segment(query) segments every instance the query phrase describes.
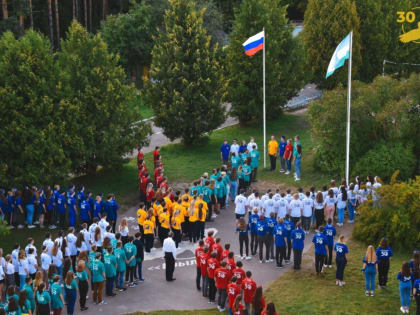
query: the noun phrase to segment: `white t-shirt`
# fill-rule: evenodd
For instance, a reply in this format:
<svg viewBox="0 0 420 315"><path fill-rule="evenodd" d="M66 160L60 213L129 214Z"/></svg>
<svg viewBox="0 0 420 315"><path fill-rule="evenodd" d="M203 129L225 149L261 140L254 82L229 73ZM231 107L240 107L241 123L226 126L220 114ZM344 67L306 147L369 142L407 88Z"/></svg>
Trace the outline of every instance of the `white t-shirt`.
<svg viewBox="0 0 420 315"><path fill-rule="evenodd" d="M278 209L277 216L281 218L284 218L286 216L288 209L289 205L288 201L284 198L282 198L275 203L278 204Z"/></svg>
<svg viewBox="0 0 420 315"><path fill-rule="evenodd" d="M101 219L98 224L101 229L102 234L104 234L106 232L106 228L109 224L105 219Z"/></svg>
<svg viewBox="0 0 420 315"><path fill-rule="evenodd" d="M121 229L121 225L119 228L121 236L128 236L129 230L127 226L126 226L122 228Z"/></svg>
<svg viewBox="0 0 420 315"><path fill-rule="evenodd" d="M43 243L43 246L46 246L48 250L48 254L51 255L51 251L54 245L54 242L49 238L47 239L45 239Z"/></svg>
<svg viewBox="0 0 420 315"><path fill-rule="evenodd" d="M299 195L299 200L303 201L306 197L306 195L305 194L300 192Z"/></svg>
<svg viewBox="0 0 420 315"><path fill-rule="evenodd" d="M376 183L373 185L372 194L372 200L375 201L377 200L377 195L376 190L382 186L380 183Z"/></svg>
<svg viewBox="0 0 420 315"><path fill-rule="evenodd" d="M293 199L290 204L291 213L291 217L300 217L301 215L301 210L303 207L302 201Z"/></svg>
<svg viewBox="0 0 420 315"><path fill-rule="evenodd" d="M91 249L90 248L90 242L91 236L89 232L85 229L81 230L81 233L83 233L84 239L85 244L86 242L87 250Z"/></svg>
<svg viewBox="0 0 420 315"><path fill-rule="evenodd" d="M14 266L16 271L17 269L18 271L19 266L18 261L19 249L14 249L11 254L12 258L12 263Z"/></svg>
<svg viewBox="0 0 420 315"><path fill-rule="evenodd" d="M253 149L254 144L255 146L256 151L258 148L257 144L254 142L249 142L247 146L248 151L251 152Z"/></svg>
<svg viewBox="0 0 420 315"><path fill-rule="evenodd" d="M4 269L5 267L6 262L4 257L1 257L0 260L0 267L1 265Z"/></svg>
<svg viewBox="0 0 420 315"><path fill-rule="evenodd" d="M281 199L281 195L279 193L275 193L277 194L274 194L272 199L275 201L279 201Z"/></svg>
<svg viewBox="0 0 420 315"><path fill-rule="evenodd" d="M82 241L81 246L76 248L78 249L77 250L80 252L84 251L88 251L88 249L87 245L85 241Z"/></svg>
<svg viewBox="0 0 420 315"><path fill-rule="evenodd" d="M25 248L25 252L28 257L29 253L29 249L32 248L34 249L34 252L33 253L36 258L37 256L37 251L36 247L31 244L28 244Z"/></svg>
<svg viewBox="0 0 420 315"><path fill-rule="evenodd" d="M235 199L235 213L237 214L244 215L246 214L247 198L242 195L237 195Z"/></svg>
<svg viewBox="0 0 420 315"><path fill-rule="evenodd" d="M52 256L52 262L56 267L60 267L62 265L63 261L63 255L61 250L59 249L58 248L57 254Z"/></svg>
<svg viewBox="0 0 420 315"><path fill-rule="evenodd" d="M251 211L255 208L259 209L258 210L259 215L261 212L262 205L262 201L258 198L256 198L252 200L249 203L249 205L251 209Z"/></svg>
<svg viewBox="0 0 420 315"><path fill-rule="evenodd" d="M5 276L4 270L2 266L0 266L0 281L4 280Z"/></svg>
<svg viewBox="0 0 420 315"><path fill-rule="evenodd" d="M77 238L73 233L69 233L67 236L67 241L68 247L70 251L70 255L73 256L77 255L77 251L76 244Z"/></svg>
<svg viewBox="0 0 420 315"><path fill-rule="evenodd" d="M303 205L303 211L302 215L305 217L311 217L312 215L312 211L314 204L314 203L312 199L313 198L307 197L302 201Z"/></svg>
<svg viewBox="0 0 420 315"><path fill-rule="evenodd" d="M94 244L98 247L102 247L103 239L103 234L101 233L98 239L99 240L95 240L95 238L93 238L93 244Z"/></svg>
<svg viewBox="0 0 420 315"><path fill-rule="evenodd" d="M254 199L255 199L255 194L254 193L250 194L247 198L248 204Z"/></svg>
<svg viewBox="0 0 420 315"><path fill-rule="evenodd" d="M318 209L323 209L325 205L325 201L324 200L320 203L318 203L315 199L314 204L314 208L320 210Z"/></svg>
<svg viewBox="0 0 420 315"><path fill-rule="evenodd" d="M107 236L110 240L110 241L115 239L115 234L110 232L105 232L104 236L104 240ZM127 228L128 230L128 227ZM121 234L122 236L122 233Z"/></svg>
<svg viewBox="0 0 420 315"><path fill-rule="evenodd" d="M263 205L264 210L264 214L266 218L270 218L270 213L274 211L274 200L272 199L267 199L264 203L264 207Z"/></svg>
<svg viewBox="0 0 420 315"><path fill-rule="evenodd" d="M264 203L268 198L269 200L269 195L268 194L264 194L261 198L262 203L264 204Z"/></svg>
<svg viewBox="0 0 420 315"><path fill-rule="evenodd" d="M19 275L28 275L28 260L26 258L18 261L18 271Z"/></svg>
<svg viewBox="0 0 420 315"><path fill-rule="evenodd" d="M90 243L93 244L95 231L96 229L97 226L98 228L98 224L96 223L92 223L94 224L91 224L89 228L90 238Z"/></svg>
<svg viewBox="0 0 420 315"><path fill-rule="evenodd" d="M35 255L29 255L27 259L28 263L28 268L29 274L32 274L36 273L37 269L37 261L35 257Z"/></svg>
<svg viewBox="0 0 420 315"><path fill-rule="evenodd" d="M340 209L346 208L347 201L343 201L343 197L341 192L339 195L338 193L337 202L337 208Z"/></svg>
<svg viewBox="0 0 420 315"><path fill-rule="evenodd" d="M291 194L287 194L285 197L285 198L289 204L290 204L293 199L292 195Z"/></svg>
<svg viewBox="0 0 420 315"><path fill-rule="evenodd" d="M332 198L328 196L324 199L325 201L326 206L334 206L337 201L335 197L332 197Z"/></svg>
<svg viewBox="0 0 420 315"><path fill-rule="evenodd" d="M43 253L41 255L41 266L44 271L48 271L50 264L51 266L52 261L51 256L49 254Z"/></svg>
<svg viewBox="0 0 420 315"><path fill-rule="evenodd" d="M336 198L339 192L339 189L337 187L333 187L332 189L334 193L334 195Z"/></svg>
<svg viewBox="0 0 420 315"><path fill-rule="evenodd" d="M5 272L7 275L11 275L15 273L15 268L13 264L11 263L7 263L6 265Z"/></svg>
<svg viewBox="0 0 420 315"><path fill-rule="evenodd" d="M230 147L230 153L236 153L236 156L238 156L239 149L239 145L237 144L232 144Z"/></svg>

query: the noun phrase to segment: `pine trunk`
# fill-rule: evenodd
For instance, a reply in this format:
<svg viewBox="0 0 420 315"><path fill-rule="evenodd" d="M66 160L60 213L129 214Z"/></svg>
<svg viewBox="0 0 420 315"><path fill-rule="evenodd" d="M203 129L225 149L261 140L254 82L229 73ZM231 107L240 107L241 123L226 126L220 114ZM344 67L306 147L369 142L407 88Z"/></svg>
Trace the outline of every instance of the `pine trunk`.
<svg viewBox="0 0 420 315"><path fill-rule="evenodd" d="M24 30L24 19L22 15L20 16L19 17L19 24L22 30Z"/></svg>
<svg viewBox="0 0 420 315"><path fill-rule="evenodd" d="M58 1L59 0L54 0L55 4L55 16L56 24L57 42L57 49L60 49L60 35L59 18Z"/></svg>
<svg viewBox="0 0 420 315"><path fill-rule="evenodd" d="M87 7L87 0L83 0L84 10L84 16L85 28L88 29L88 22Z"/></svg>
<svg viewBox="0 0 420 315"><path fill-rule="evenodd" d="M77 19L76 18L76 0L72 0L72 12L73 20Z"/></svg>
<svg viewBox="0 0 420 315"><path fill-rule="evenodd" d="M30 27L32 28L34 27L33 18L33 11L32 4L32 0L29 0L29 6L30 22Z"/></svg>
<svg viewBox="0 0 420 315"><path fill-rule="evenodd" d="M89 31L92 32L92 0L89 0Z"/></svg>
<svg viewBox="0 0 420 315"><path fill-rule="evenodd" d="M105 20L107 13L107 0L102 0L102 20Z"/></svg>
<svg viewBox="0 0 420 315"><path fill-rule="evenodd" d="M53 34L54 34L53 30L53 26L52 9L52 0L48 0L48 10L49 26L50 36L51 48L54 49L54 38Z"/></svg>
<svg viewBox="0 0 420 315"><path fill-rule="evenodd" d="M8 0L2 0L2 5L3 19L7 19L8 17L7 1Z"/></svg>

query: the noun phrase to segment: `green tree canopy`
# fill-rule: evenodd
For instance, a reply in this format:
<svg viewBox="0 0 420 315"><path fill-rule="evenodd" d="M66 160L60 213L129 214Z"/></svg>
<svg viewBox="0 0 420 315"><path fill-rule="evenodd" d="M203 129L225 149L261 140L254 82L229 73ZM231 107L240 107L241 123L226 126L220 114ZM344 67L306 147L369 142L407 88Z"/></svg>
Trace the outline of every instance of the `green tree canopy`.
<svg viewBox="0 0 420 315"><path fill-rule="evenodd" d="M51 53L49 41L41 35L33 31L29 31L19 39L15 39L13 34L9 32L4 33L0 39L0 113L0 152L0 185L8 186L15 185L23 185L35 183L44 184L48 181L59 179L67 175L70 170L70 161L66 155L64 148L66 142L70 141L71 136L66 133L74 127L66 119L70 116L69 107L62 99L59 72L54 61L54 57Z"/></svg>
<svg viewBox="0 0 420 315"><path fill-rule="evenodd" d="M306 63L308 68L313 74L313 80L319 87L330 89L336 87L339 83L346 84L348 74L347 67L342 67L334 72L335 73L326 80L325 77L330 60L337 46L345 37L351 31L353 31L353 58L352 76L356 77L361 61L360 49L361 45L359 31L359 18L357 12L355 3L351 0L309 0L307 8L305 12L303 34L306 53Z"/></svg>
<svg viewBox="0 0 420 315"><path fill-rule="evenodd" d="M142 118L130 104L135 96L136 91L134 86L125 84L126 78L123 68L118 65L118 59L115 55L108 53L107 46L99 34L91 37L85 29L74 21L69 30L66 40L62 42L62 50L58 55L58 62L64 77L63 86L68 87L68 100L74 107L73 113L76 127L70 131L73 136L68 146L73 168L82 167L82 170L95 171L98 164L107 167L114 167L122 164L122 155L131 151L134 147L144 144L150 131L150 126L141 123L132 124Z"/></svg>
<svg viewBox="0 0 420 315"><path fill-rule="evenodd" d="M266 65L266 107L268 119L277 117L282 113L282 108L290 98L296 95L303 85L304 81L304 52L299 39L292 37L292 28L287 24L286 13L286 7L280 5L280 0L244 0L237 15L236 14L232 33L229 38L229 45L227 52L226 65L229 79L228 90L228 99L232 104L232 114L240 119L241 124L251 120L261 118L263 110L262 51L251 57L245 55L242 44L247 39L265 29Z"/></svg>
<svg viewBox="0 0 420 315"><path fill-rule="evenodd" d="M155 124L163 129L165 135L172 140L181 137L186 144L190 144L206 132L210 132L221 124L224 120L224 110L221 104L224 91L224 80L219 69L219 63L216 57L217 45L213 47L210 44L210 38L203 26L203 11L199 12L194 9L194 4L187 0L169 0L170 7L166 12L164 18L164 30L160 32L155 40L155 45L152 52L153 59L150 72L151 80L146 82L146 88L147 102L152 105L155 113Z"/></svg>

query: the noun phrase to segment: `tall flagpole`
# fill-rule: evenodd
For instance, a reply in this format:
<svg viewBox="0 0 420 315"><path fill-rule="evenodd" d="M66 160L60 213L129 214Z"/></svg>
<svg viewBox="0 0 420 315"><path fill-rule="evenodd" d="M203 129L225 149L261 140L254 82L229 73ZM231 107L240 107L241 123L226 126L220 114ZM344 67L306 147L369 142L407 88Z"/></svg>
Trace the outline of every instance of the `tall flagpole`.
<svg viewBox="0 0 420 315"><path fill-rule="evenodd" d="M263 131L264 151L264 168L266 168L266 156L267 155L266 148L266 102L265 83L265 51L266 43L265 28L263 28L264 41L263 50Z"/></svg>
<svg viewBox="0 0 420 315"><path fill-rule="evenodd" d="M348 85L347 106L347 120L346 141L346 182L348 186L349 184L349 166L350 160L349 162L350 148L350 122L351 94L351 81L352 59L352 49L353 33L351 30L350 34L349 51L350 51L348 67Z"/></svg>

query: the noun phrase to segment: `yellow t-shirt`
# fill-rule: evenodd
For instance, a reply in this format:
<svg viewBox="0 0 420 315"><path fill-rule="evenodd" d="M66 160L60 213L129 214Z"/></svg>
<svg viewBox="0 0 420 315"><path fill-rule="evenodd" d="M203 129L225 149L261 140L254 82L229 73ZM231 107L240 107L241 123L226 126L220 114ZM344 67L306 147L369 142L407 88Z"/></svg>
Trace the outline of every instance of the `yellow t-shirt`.
<svg viewBox="0 0 420 315"><path fill-rule="evenodd" d="M189 193L184 193L186 194L183 194L181 198L182 202L184 202L185 197L188 197L188 202L191 202L192 198L193 197L188 194Z"/></svg>
<svg viewBox="0 0 420 315"><path fill-rule="evenodd" d="M270 155L274 155L276 154L278 150L278 146L279 146L277 141L275 140L270 140L268 144L268 154Z"/></svg>
<svg viewBox="0 0 420 315"><path fill-rule="evenodd" d="M173 208L173 214L175 214L178 210L179 212L178 216L180 219L182 224L185 221L184 216L184 209L181 204L176 203Z"/></svg>
<svg viewBox="0 0 420 315"><path fill-rule="evenodd" d="M170 219L169 213L166 213L162 212L159 216L159 221L160 223L162 228L164 228L169 229Z"/></svg>
<svg viewBox="0 0 420 315"><path fill-rule="evenodd" d="M165 205L166 203L166 208L167 208L169 213L172 215L173 213L173 203L170 198L166 196L165 198L164 196Z"/></svg>
<svg viewBox="0 0 420 315"><path fill-rule="evenodd" d="M189 217L189 212L190 202L182 202L182 210L184 217Z"/></svg>
<svg viewBox="0 0 420 315"><path fill-rule="evenodd" d="M147 216L147 212L143 209L142 210L141 208L137 210L137 217L138 221L137 221L139 225L143 225L144 222Z"/></svg>
<svg viewBox="0 0 420 315"><path fill-rule="evenodd" d="M144 230L144 234L153 234L154 232L154 222L151 220L146 219L143 223Z"/></svg>
<svg viewBox="0 0 420 315"><path fill-rule="evenodd" d="M205 201L201 199L197 199L197 200L194 206L196 208L198 208L199 204L203 204L203 211L207 212L208 208L207 202L205 202Z"/></svg>
<svg viewBox="0 0 420 315"><path fill-rule="evenodd" d="M172 228L178 230L180 230L181 226L181 219L179 216L172 219Z"/></svg>
<svg viewBox="0 0 420 315"><path fill-rule="evenodd" d="M155 217L160 215L163 211L163 209L162 205L155 203L153 205L153 214Z"/></svg>

